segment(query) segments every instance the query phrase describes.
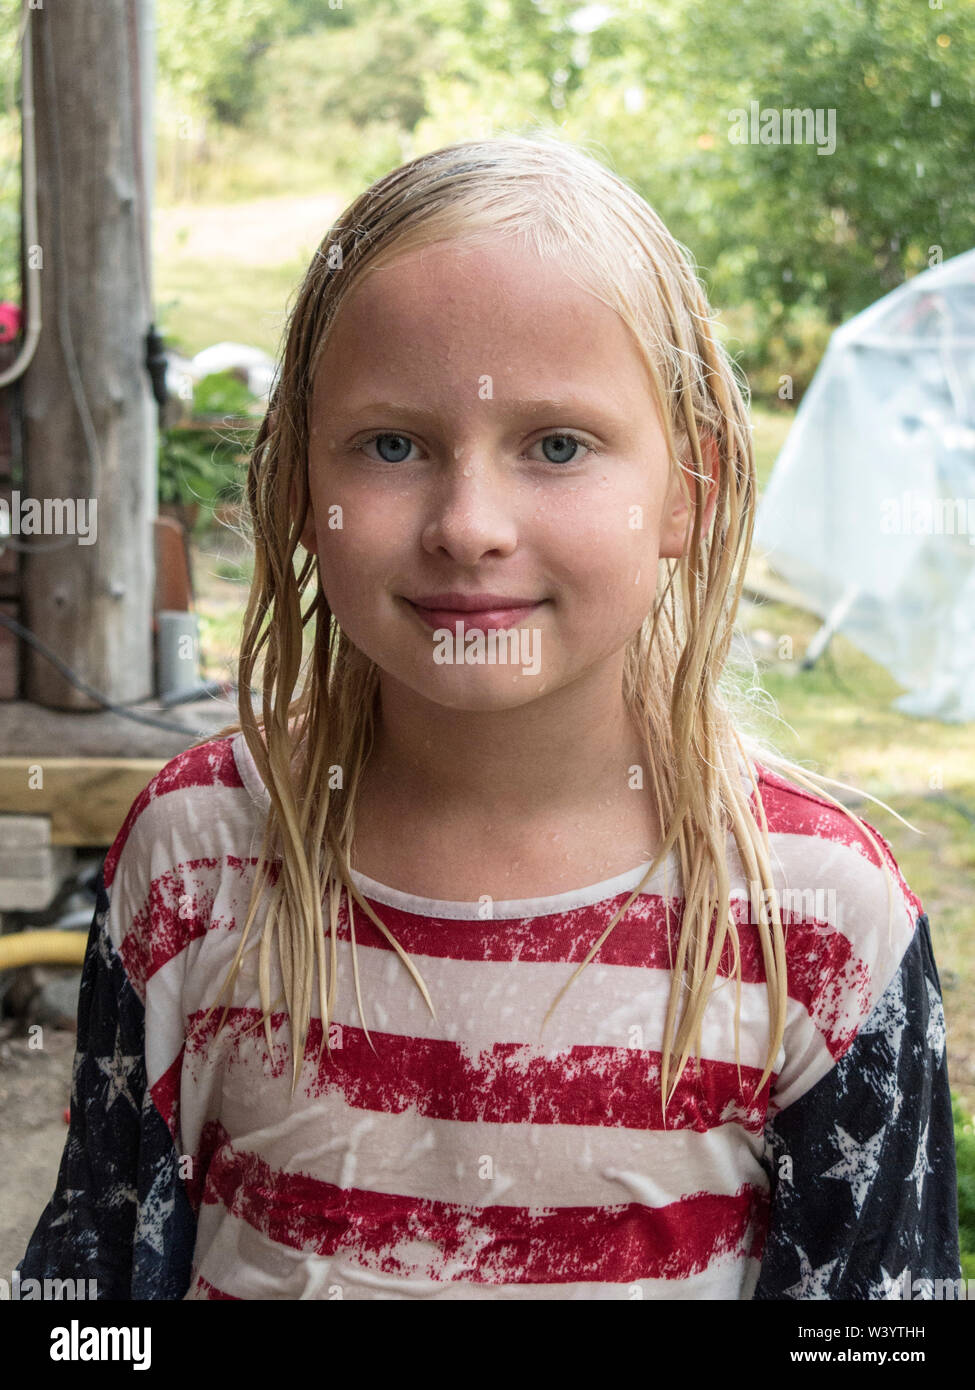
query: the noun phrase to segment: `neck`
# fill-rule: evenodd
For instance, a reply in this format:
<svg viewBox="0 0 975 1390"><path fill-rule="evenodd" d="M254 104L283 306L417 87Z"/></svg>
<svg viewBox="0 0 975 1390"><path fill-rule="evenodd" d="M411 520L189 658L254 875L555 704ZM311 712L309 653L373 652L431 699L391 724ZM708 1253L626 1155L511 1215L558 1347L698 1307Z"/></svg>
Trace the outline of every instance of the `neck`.
<svg viewBox="0 0 975 1390"><path fill-rule="evenodd" d="M633 800L629 771L635 763L643 769L642 786L649 786L645 744L622 699L622 653L618 664L589 671L573 683L516 708L488 711L457 710L434 704L383 674L375 740L365 779L372 788L443 819L492 819L512 824L576 813L577 823L586 815Z"/></svg>

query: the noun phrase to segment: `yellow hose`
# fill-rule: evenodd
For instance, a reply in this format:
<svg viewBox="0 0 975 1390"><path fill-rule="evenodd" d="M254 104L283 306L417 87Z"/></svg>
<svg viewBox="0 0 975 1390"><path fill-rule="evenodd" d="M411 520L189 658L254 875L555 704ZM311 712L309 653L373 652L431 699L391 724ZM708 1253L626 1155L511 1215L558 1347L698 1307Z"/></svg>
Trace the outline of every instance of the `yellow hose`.
<svg viewBox="0 0 975 1390"><path fill-rule="evenodd" d="M83 963L87 945L87 933L83 931L40 929L0 935L0 970L16 968L21 966L47 964L79 965Z"/></svg>

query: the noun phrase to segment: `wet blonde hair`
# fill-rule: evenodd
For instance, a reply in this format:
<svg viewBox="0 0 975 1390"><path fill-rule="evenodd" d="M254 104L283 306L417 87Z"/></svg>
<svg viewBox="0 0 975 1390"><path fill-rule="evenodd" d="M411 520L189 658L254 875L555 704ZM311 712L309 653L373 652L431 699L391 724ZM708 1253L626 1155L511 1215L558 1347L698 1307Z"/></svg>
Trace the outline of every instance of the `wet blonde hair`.
<svg viewBox="0 0 975 1390"><path fill-rule="evenodd" d="M787 972L782 919L769 860L768 824L753 764L758 759L830 801L867 835L884 864L892 913L893 887L886 859L870 829L813 781L845 785L806 771L745 732L741 693L723 684L758 498L746 392L713 328L714 317L687 253L641 196L590 154L548 133L503 136L454 144L413 159L363 192L330 228L309 266L290 317L280 372L252 452L246 487L255 558L239 661L239 719L219 736L242 731L271 801L245 925L223 993L233 986L265 885L273 885L260 942L258 975L264 1026L270 1050L270 953L277 942L292 1043L294 1090L306 1052L315 982L322 1010L322 1044L327 1047L336 976L336 930L342 889L347 895L355 992L366 1035L353 924L353 900L399 954L435 1016L434 1005L417 969L351 881L350 866L358 784L371 750L380 672L337 625L323 591L316 554L307 553L297 575L294 558L308 509L309 414L316 367L342 303L366 275L412 249L439 242L510 234L541 257L556 259L565 272L620 314L645 360L672 459L694 518L689 544L680 560L661 560L654 609L625 651L623 693L627 708L647 735L646 762L663 843L646 873L552 1003L551 1011L674 847L683 885L683 919L673 958L662 1054L663 1115L693 1050L700 1058L702 1018L729 933L736 978L735 1048L738 1057L741 967L737 928L730 906L727 836L730 829L749 884L759 883L769 910L757 921L768 991L771 1036L759 1093L772 1072L786 1022ZM702 438L717 447L720 465L715 513L706 532L701 524L710 478L702 457ZM250 695L256 664L264 649L261 719L253 711ZM315 616L316 636L299 695L304 627ZM342 787L330 786L330 768L342 768ZM329 902L328 960L322 905ZM742 773L755 797L757 820Z"/></svg>

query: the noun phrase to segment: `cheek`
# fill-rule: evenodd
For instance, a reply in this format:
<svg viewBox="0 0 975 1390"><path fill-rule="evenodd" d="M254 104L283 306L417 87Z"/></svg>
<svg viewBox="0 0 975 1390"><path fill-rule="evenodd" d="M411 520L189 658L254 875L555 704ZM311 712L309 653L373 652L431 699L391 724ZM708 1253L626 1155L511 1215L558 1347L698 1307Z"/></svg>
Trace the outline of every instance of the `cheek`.
<svg viewBox="0 0 975 1390"><path fill-rule="evenodd" d="M655 590L659 540L658 529L659 500L647 495L645 486L642 491L611 489L607 486L581 491L563 505L540 508L535 517L536 534L549 557L556 559L559 576L572 591L585 592L597 607L617 602L630 591L638 605L643 595L652 596Z"/></svg>
<svg viewBox="0 0 975 1390"><path fill-rule="evenodd" d="M332 592L354 596L363 592L363 580L367 578L371 581L389 565L403 541L402 514L390 500L375 497L365 498L355 488L319 485L314 492L317 552L323 585L330 602Z"/></svg>
<svg viewBox="0 0 975 1390"><path fill-rule="evenodd" d="M344 515L342 528L328 531L318 536L318 556L321 579L327 602L340 621L358 612L364 605L365 596L373 590L376 571L379 569L381 553L368 543L365 532L359 526L349 527L349 517Z"/></svg>

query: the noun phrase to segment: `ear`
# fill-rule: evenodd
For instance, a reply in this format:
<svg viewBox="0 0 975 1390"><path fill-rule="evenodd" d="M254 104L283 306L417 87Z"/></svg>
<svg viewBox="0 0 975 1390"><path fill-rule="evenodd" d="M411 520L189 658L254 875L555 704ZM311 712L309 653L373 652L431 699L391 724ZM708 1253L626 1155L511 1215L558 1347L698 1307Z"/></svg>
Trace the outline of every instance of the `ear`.
<svg viewBox="0 0 975 1390"><path fill-rule="evenodd" d="M686 480L691 490L691 506L685 503L679 479L674 475L669 485L661 524L659 558L678 558L686 553L693 531L693 499L694 481L691 477ZM721 463L717 441L710 435L701 435L702 459L705 473L709 475L701 525L702 537L711 525L716 506ZM686 468L694 468L689 446L681 463Z"/></svg>
<svg viewBox="0 0 975 1390"><path fill-rule="evenodd" d="M310 553L315 553L317 549L315 521L311 497L309 493L307 511L299 541L300 545ZM290 507L292 518L296 521L301 521L298 500L298 490L293 479L290 488Z"/></svg>

